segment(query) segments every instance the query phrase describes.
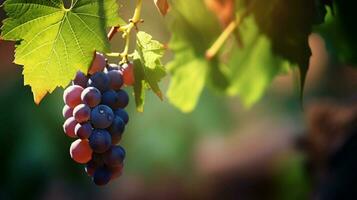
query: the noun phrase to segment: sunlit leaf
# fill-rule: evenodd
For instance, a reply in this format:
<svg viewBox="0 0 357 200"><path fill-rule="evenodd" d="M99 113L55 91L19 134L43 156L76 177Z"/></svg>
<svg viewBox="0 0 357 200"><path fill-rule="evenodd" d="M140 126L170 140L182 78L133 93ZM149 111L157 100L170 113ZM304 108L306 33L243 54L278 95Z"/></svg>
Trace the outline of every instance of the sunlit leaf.
<svg viewBox="0 0 357 200"><path fill-rule="evenodd" d="M94 51L109 52L109 43L106 36L106 27L117 25L120 21L117 15L117 10L118 6L115 0L79 0L74 2L69 8L65 8L62 0L7 0L3 6L9 18L4 21L1 36L7 40L12 40L21 41L16 50L15 63L23 66L24 84L31 86L35 102L39 103L46 94L53 91L57 87L65 87L70 81L78 70L86 72L93 58Z"/></svg>

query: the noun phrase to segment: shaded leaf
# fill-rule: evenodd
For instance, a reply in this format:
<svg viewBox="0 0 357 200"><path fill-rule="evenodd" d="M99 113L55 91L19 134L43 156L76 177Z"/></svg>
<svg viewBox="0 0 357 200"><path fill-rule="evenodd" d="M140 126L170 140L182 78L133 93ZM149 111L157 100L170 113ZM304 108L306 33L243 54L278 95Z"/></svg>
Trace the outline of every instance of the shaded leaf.
<svg viewBox="0 0 357 200"><path fill-rule="evenodd" d="M245 47L242 49L236 47L232 50L229 62L227 64L230 71L231 85L227 92L230 95L239 95L243 103L246 107L250 107L260 99L273 80L284 68L288 63L274 54L272 50L272 45L267 36L260 34L253 18L250 17L245 19L240 30Z"/></svg>
<svg viewBox="0 0 357 200"><path fill-rule="evenodd" d="M267 36L272 43L272 50L278 55L298 65L300 70L301 93L302 93L307 72L308 71L309 59L311 55L311 51L308 44L308 37L312 31L313 26L316 22L319 13L316 5L316 1L308 0L274 0L270 1L262 0L257 0L253 10L253 13L260 30L262 32Z"/></svg>
<svg viewBox="0 0 357 200"><path fill-rule="evenodd" d="M354 1L335 1L335 5L331 8L328 9L328 14L326 18L326 22L316 27L316 31L325 39L327 48L331 56L335 57L340 62L356 66L357 62L357 29L355 25L355 19L357 18L357 14L354 10Z"/></svg>

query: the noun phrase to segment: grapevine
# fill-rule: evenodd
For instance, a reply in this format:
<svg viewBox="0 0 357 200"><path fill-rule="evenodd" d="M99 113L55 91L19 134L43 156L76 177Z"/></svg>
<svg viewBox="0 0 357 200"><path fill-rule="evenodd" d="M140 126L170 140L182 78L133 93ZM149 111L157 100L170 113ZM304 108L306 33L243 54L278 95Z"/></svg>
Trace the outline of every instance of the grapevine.
<svg viewBox="0 0 357 200"><path fill-rule="evenodd" d="M64 131L67 136L71 138L79 138L71 144L70 151L71 158L78 163L87 165L85 167L86 173L93 178L94 183L98 185L105 185L111 180L119 177L123 169L125 154L124 148L118 145L122 137L125 127L129 120L128 114L124 109L128 104L129 100L129 96L122 88L125 82L123 72L127 70L113 64L108 64L102 54L97 53L87 76L81 72L77 72L72 84L64 92L63 97L65 104L63 111L63 117L66 119L63 126Z"/></svg>
<svg viewBox="0 0 357 200"><path fill-rule="evenodd" d="M130 34L134 26L137 30L137 23L141 21L140 16L142 4L142 0L138 0L136 6L133 18L129 20L129 24L119 27L113 27L108 34L109 41L118 31L122 32L122 36L125 41L125 46L122 53L109 53L106 55L122 58L118 64L108 63L103 54L96 53L87 74L78 71L70 86L64 92L63 97L65 105L63 109L63 116L66 120L64 123L63 128L66 135L72 138L79 138L72 143L70 149L71 158L76 162L80 164L85 164L85 172L91 177L96 185L105 185L117 178L121 175L124 165L125 151L123 147L118 145L125 130L125 126L129 120L128 113L123 109L129 104L129 95L121 88L125 85L130 86L134 84L133 64L129 59Z"/></svg>
<svg viewBox="0 0 357 200"><path fill-rule="evenodd" d="M348 23L350 18L346 17L348 2L317 0L196 0L189 3L185 0L153 0L162 17L166 17L161 27L170 33L170 39L163 44L140 28L145 12L141 12L146 4L143 0L136 0L134 9L130 19L123 20L121 14L122 6L115 0L78 0L74 1L56 0L5 0L1 6L8 17L2 22L0 42L6 40L16 42L16 47L14 63L23 67L24 84L31 87L35 104L40 104L44 97L59 87L65 88L63 95L64 106L62 112L64 118L63 131L68 137L75 139L70 146L70 156L75 162L84 165L85 170L96 185L105 185L123 174L126 152L120 141L129 122L129 115L126 110L129 100L135 102L137 112L144 112L146 93L151 90L160 100L165 100L181 111L187 113L195 109L204 90L210 90L225 96L239 96L244 107L249 108L262 98L275 78L281 74L298 70L300 93L302 97L306 77L310 64L311 51L308 40L312 33L319 33L328 41L332 41L326 48L335 47L329 54L335 54L336 61L356 64L355 32ZM112 39L117 36L122 38L123 48L119 51L111 51L111 45L118 47ZM168 87L165 94L160 88L163 84ZM343 40L336 40L336 35L342 36ZM171 56L164 56L169 51ZM166 81L162 81L165 77L169 77ZM336 32L331 32L337 27Z"/></svg>

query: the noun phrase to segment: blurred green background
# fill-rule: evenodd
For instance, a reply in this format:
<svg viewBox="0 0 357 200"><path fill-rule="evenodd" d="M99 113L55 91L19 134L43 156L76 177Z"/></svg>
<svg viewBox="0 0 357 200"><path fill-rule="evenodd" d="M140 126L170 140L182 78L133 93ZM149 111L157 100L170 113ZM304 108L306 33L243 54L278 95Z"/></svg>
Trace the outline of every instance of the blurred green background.
<svg viewBox="0 0 357 200"><path fill-rule="evenodd" d="M2 106L0 114L0 199L290 199L308 199L317 197L322 193L319 189L321 180L320 174L325 172L329 155L343 147L343 142L334 145L336 140L347 141L347 130L336 136L343 124L349 124L357 112L350 108L355 107L357 82L357 72L348 66L341 65L327 54L323 40L316 34L312 34L309 41L313 52L305 92L304 102L301 107L296 89L293 72L277 78L259 103L247 110L242 107L239 98L228 98L205 91L202 96L195 111L189 114L183 114L166 101L161 102L152 94L148 95L144 113L136 113L133 97L128 108L130 120L121 144L128 150L123 177L104 187L96 187L84 171L84 167L72 161L69 154L69 147L72 141L64 135L62 128L63 120L62 115L62 89L58 89L38 106L34 104L30 88L23 86L21 67L11 64L13 53L13 44L5 42L0 43L0 102ZM140 28L150 33L157 39L166 44L169 39L168 32L163 24L164 20L155 10L151 1L145 1L143 16L145 22ZM326 123L337 129L330 135L316 127L327 127L320 121L315 119L327 115L324 110L334 109L331 119L338 118L336 124ZM121 15L128 19L132 12L133 1L121 1L130 6L121 9ZM122 44L118 36L113 42L113 49L119 50ZM170 77L163 81L162 87L165 92ZM130 93L133 89L127 88ZM171 59L169 54L166 59Z"/></svg>

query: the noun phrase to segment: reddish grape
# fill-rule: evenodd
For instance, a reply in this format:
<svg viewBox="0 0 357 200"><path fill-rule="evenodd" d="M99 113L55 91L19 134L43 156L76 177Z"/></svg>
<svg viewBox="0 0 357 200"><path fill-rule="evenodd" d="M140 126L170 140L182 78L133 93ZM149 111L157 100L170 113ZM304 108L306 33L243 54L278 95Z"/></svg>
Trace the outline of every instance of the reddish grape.
<svg viewBox="0 0 357 200"><path fill-rule="evenodd" d="M96 169L98 168L95 163L91 160L91 161L88 162L85 167L85 170L88 176L93 176Z"/></svg>
<svg viewBox="0 0 357 200"><path fill-rule="evenodd" d="M122 68L123 78L124 84L128 86L133 85L135 83L134 70L134 64L132 63L125 63L120 67Z"/></svg>
<svg viewBox="0 0 357 200"><path fill-rule="evenodd" d="M84 140L78 139L72 143L70 149L70 154L72 159L78 163L83 164L84 164L90 161L92 157L92 150L90 147L88 140Z"/></svg>
<svg viewBox="0 0 357 200"><path fill-rule="evenodd" d="M116 178L120 177L123 171L124 164L123 163L117 166L111 167L109 168L111 172L111 180L112 180Z"/></svg>
<svg viewBox="0 0 357 200"><path fill-rule="evenodd" d="M71 117L69 118L64 122L63 127L64 131L66 135L72 138L76 138L75 131L75 127L77 124L77 122L74 117Z"/></svg>
<svg viewBox="0 0 357 200"><path fill-rule="evenodd" d="M76 120L78 123L82 123L88 121L90 119L91 109L85 104L80 104L76 106L73 111L73 115Z"/></svg>
<svg viewBox="0 0 357 200"><path fill-rule="evenodd" d="M68 118L73 116L73 108L71 108L67 105L64 105L62 112L64 118L67 119L68 119Z"/></svg>
<svg viewBox="0 0 357 200"><path fill-rule="evenodd" d="M72 108L73 108L81 103L81 94L83 90L84 89L80 86L76 85L71 85L73 86L70 86L65 90L63 95L63 99L66 104L67 105Z"/></svg>
<svg viewBox="0 0 357 200"><path fill-rule="evenodd" d="M90 68L88 72L88 73L92 75L98 72L99 72L103 71L106 65L106 60L104 56L103 55L103 54L96 52L94 57Z"/></svg>
<svg viewBox="0 0 357 200"><path fill-rule="evenodd" d="M81 95L81 100L90 107L92 108L96 106L100 103L101 99L101 93L97 88L93 87L86 87L88 88L84 89Z"/></svg>

